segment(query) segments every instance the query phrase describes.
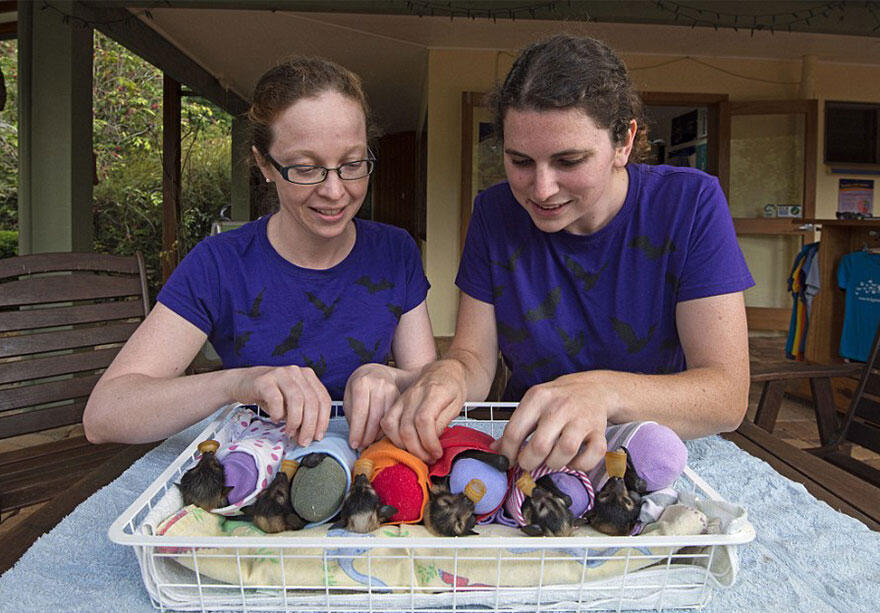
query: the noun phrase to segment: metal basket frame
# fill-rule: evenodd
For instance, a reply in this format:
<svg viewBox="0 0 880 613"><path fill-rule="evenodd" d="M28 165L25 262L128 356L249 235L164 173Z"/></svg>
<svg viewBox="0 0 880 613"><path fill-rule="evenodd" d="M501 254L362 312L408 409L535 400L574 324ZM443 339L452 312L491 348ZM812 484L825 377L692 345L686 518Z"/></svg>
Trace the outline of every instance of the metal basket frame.
<svg viewBox="0 0 880 613"><path fill-rule="evenodd" d="M226 407L109 527L108 535L112 542L132 546L141 568L143 580L154 607L161 610L320 611L333 612L418 610L423 612L554 611L661 609L671 606L702 609L710 600L715 585L710 570L720 547L734 547L752 541L755 535L750 525L733 534L618 537L402 537L364 536L318 537L254 537L240 536L172 537L141 533L141 527L148 515L184 472L184 468L196 457L198 441L214 437L238 404ZM284 564L306 557L324 565L365 556L370 569L374 564L407 562L411 571L409 584L336 588L325 579L323 584L287 585ZM495 585L459 585L457 571L448 590L417 585L417 565L428 558L449 560L454 569L467 562L495 565ZM453 425L471 425L499 437L517 403L467 403ZM245 585L241 578L242 562L259 555L248 550L270 547L280 553L281 582L276 585ZM578 559L584 571L579 582L562 585L545 584L544 571L548 563ZM234 559L239 569L239 584L222 582L200 573L198 564L213 557ZM675 488L709 500L722 501L720 495L687 466ZM504 568L511 564L531 564L536 568L535 586L512 587L503 584ZM587 569L615 556L620 559L623 550L623 573L599 582L586 581ZM168 581L168 566L179 567L181 577ZM191 570L177 564L181 560L189 563ZM341 403L334 403L334 415L340 411ZM301 550L320 549L319 554ZM205 549L227 549L213 553Z"/></svg>

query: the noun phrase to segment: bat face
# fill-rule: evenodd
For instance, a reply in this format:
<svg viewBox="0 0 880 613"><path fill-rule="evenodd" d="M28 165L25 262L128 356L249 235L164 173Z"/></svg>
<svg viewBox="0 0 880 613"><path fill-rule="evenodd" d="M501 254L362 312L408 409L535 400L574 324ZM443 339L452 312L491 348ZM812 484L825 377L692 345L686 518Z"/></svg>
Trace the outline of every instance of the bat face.
<svg viewBox="0 0 880 613"><path fill-rule="evenodd" d="M397 513L397 509L389 505L382 505L378 495L368 479L364 474L359 474L355 478L343 502L339 520L333 524L332 528L343 528L351 532L368 533L378 529L381 524L387 521Z"/></svg>
<svg viewBox="0 0 880 613"><path fill-rule="evenodd" d="M275 533L287 530L300 530L305 526L306 522L295 513L290 501L290 481L285 473L279 472L273 480L269 487L259 494L250 510L253 517L253 523L263 531L269 533Z"/></svg>
<svg viewBox="0 0 880 613"><path fill-rule="evenodd" d="M207 511L228 506L227 496L231 488L224 485L225 478L222 466L215 456L215 452L205 452L196 466L187 471L182 477L178 487L181 492L185 506L193 504Z"/></svg>
<svg viewBox="0 0 880 613"><path fill-rule="evenodd" d="M639 517L641 497L638 493L628 489L624 479L616 476L608 480L598 495L594 506L586 516L588 523L597 530L606 534L614 536L622 536L631 534Z"/></svg>
<svg viewBox="0 0 880 613"><path fill-rule="evenodd" d="M429 501L426 507L423 520L426 527L430 532L438 536L463 536L477 534L473 529L476 524L474 504L465 494L452 494L448 486L448 478L443 478L432 484L429 494Z"/></svg>
<svg viewBox="0 0 880 613"><path fill-rule="evenodd" d="M536 485L531 496L524 499L521 509L525 524L521 527L522 531L531 536L572 536L574 529L582 523L575 518L570 509L571 499L557 488L547 474L536 481Z"/></svg>

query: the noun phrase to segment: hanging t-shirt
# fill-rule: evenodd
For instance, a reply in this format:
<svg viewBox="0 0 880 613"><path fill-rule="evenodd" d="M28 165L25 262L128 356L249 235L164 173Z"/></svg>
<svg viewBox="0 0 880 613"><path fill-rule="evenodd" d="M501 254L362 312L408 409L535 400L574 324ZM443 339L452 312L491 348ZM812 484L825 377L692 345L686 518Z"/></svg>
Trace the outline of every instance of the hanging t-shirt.
<svg viewBox="0 0 880 613"><path fill-rule="evenodd" d="M880 254L863 251L856 251L843 256L837 270L839 287L846 291L844 320L840 348L840 356L860 361L867 361L880 318Z"/></svg>
<svg viewBox="0 0 880 613"><path fill-rule="evenodd" d="M356 219L356 242L350 253L337 266L324 270L305 269L285 260L271 245L266 235L267 216L236 229L202 240L179 264L156 299L206 333L225 368L294 365L311 367L333 398L341 400L348 377L361 364L371 362L385 363L391 358L391 342L401 316L424 301L429 287L415 241L402 229L375 222Z"/></svg>
<svg viewBox="0 0 880 613"><path fill-rule="evenodd" d="M687 367L677 332L675 312L679 302L744 290L754 284L739 247L727 203L716 178L693 169L628 164L629 186L623 207L605 227L586 237L565 232L547 233L538 229L504 182L487 189L477 197L456 282L470 297L494 305L499 347L512 374L504 399L518 400L529 387L569 373L600 369L652 374L680 372Z"/></svg>

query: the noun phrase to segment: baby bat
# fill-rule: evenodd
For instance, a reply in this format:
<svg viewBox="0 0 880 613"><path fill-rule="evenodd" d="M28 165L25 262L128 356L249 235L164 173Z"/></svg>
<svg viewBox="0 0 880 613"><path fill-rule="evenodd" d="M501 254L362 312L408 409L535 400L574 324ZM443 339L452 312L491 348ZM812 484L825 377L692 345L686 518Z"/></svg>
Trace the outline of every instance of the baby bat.
<svg viewBox="0 0 880 613"><path fill-rule="evenodd" d="M622 477L609 468L609 478L598 494L594 506L585 516L586 521L597 530L606 534L614 536L622 536L631 534L640 514L641 506L641 494L647 493L646 481L637 475L630 455L624 446L622 450L626 455L626 468Z"/></svg>
<svg viewBox="0 0 880 613"><path fill-rule="evenodd" d="M599 531L612 536L625 536L631 534L640 514L641 504L641 496L637 491L628 489L624 478L616 477L611 477L601 489L591 510L586 514L585 518L588 524Z"/></svg>
<svg viewBox="0 0 880 613"><path fill-rule="evenodd" d="M228 494L233 488L224 485L225 479L223 468L214 454L219 447L218 441L206 440L199 444L198 449L202 456L197 465L184 473L178 485L185 505L195 505L207 511L228 506Z"/></svg>
<svg viewBox="0 0 880 613"><path fill-rule="evenodd" d="M530 536L571 536L576 528L585 524L584 520L575 518L569 507L572 503L571 498L556 487L549 474L543 476L535 481L535 486L530 495L526 496L521 507L521 511L526 524L520 527L524 533Z"/></svg>
<svg viewBox="0 0 880 613"><path fill-rule="evenodd" d="M423 522L427 529L436 536L464 536L477 534L473 529L476 524L476 517L474 513L474 501L463 493L454 494L449 490L449 477L436 478L429 491L429 501L424 513Z"/></svg>
<svg viewBox="0 0 880 613"><path fill-rule="evenodd" d="M330 528L343 528L351 532L366 533L374 531L383 523L391 519L398 512L395 507L388 505L382 505L379 497L365 473L357 473L345 498L339 514L339 518Z"/></svg>
<svg viewBox="0 0 880 613"><path fill-rule="evenodd" d="M290 499L290 484L291 476L296 469L292 470L280 470L268 487L258 495L253 505L241 509L244 515L236 519L250 520L259 528L267 533L275 533L287 530L300 530L308 523L294 511Z"/></svg>
<svg viewBox="0 0 880 613"><path fill-rule="evenodd" d="M467 488L462 492L454 494L449 489L449 476L433 480L429 493L429 500L425 510L423 521L429 531L438 536L463 536L477 534L473 529L476 524L475 504L479 497L474 500L467 494ZM483 462L505 474L509 467L509 460L503 455L477 450L468 450L458 454L453 463L463 458L472 458Z"/></svg>

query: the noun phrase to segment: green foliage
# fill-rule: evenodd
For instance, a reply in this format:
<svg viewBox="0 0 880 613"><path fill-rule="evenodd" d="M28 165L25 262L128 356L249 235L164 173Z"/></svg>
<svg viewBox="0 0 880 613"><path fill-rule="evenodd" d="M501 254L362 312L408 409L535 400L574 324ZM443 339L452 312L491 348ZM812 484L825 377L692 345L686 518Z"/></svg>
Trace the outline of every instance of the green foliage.
<svg viewBox="0 0 880 613"><path fill-rule="evenodd" d="M162 110L163 80L161 71L96 31L94 41L94 113L93 128L98 184L93 188L94 250L106 253L131 254L138 250L144 254L153 296L161 285L162 211ZM230 148L231 116L208 101L194 97L184 97L181 110L182 152L181 222L178 231L177 256L182 257L210 231L211 224L230 200ZM0 40L0 66L5 78L7 90L6 109L0 113L0 230L17 230L17 183L18 161L17 108L17 42ZM17 251L17 236L14 240L0 233L0 255L9 243Z"/></svg>
<svg viewBox="0 0 880 613"><path fill-rule="evenodd" d="M141 250L147 265L152 296L161 285L162 209L161 127L163 78L160 71L96 31L95 36L95 147L99 182L94 196L95 246L96 251L125 254ZM201 98L184 97L181 110L182 158L181 220L178 228L177 257L181 258L210 231L210 227L230 198L230 147L231 117L220 108Z"/></svg>
<svg viewBox="0 0 880 613"><path fill-rule="evenodd" d="M17 103L17 41L0 41L0 69L4 76L7 97L4 110L0 112L0 230L17 230L17 184L18 162Z"/></svg>
<svg viewBox="0 0 880 613"><path fill-rule="evenodd" d="M18 232L10 230L0 230L0 259L17 255L18 245Z"/></svg>

